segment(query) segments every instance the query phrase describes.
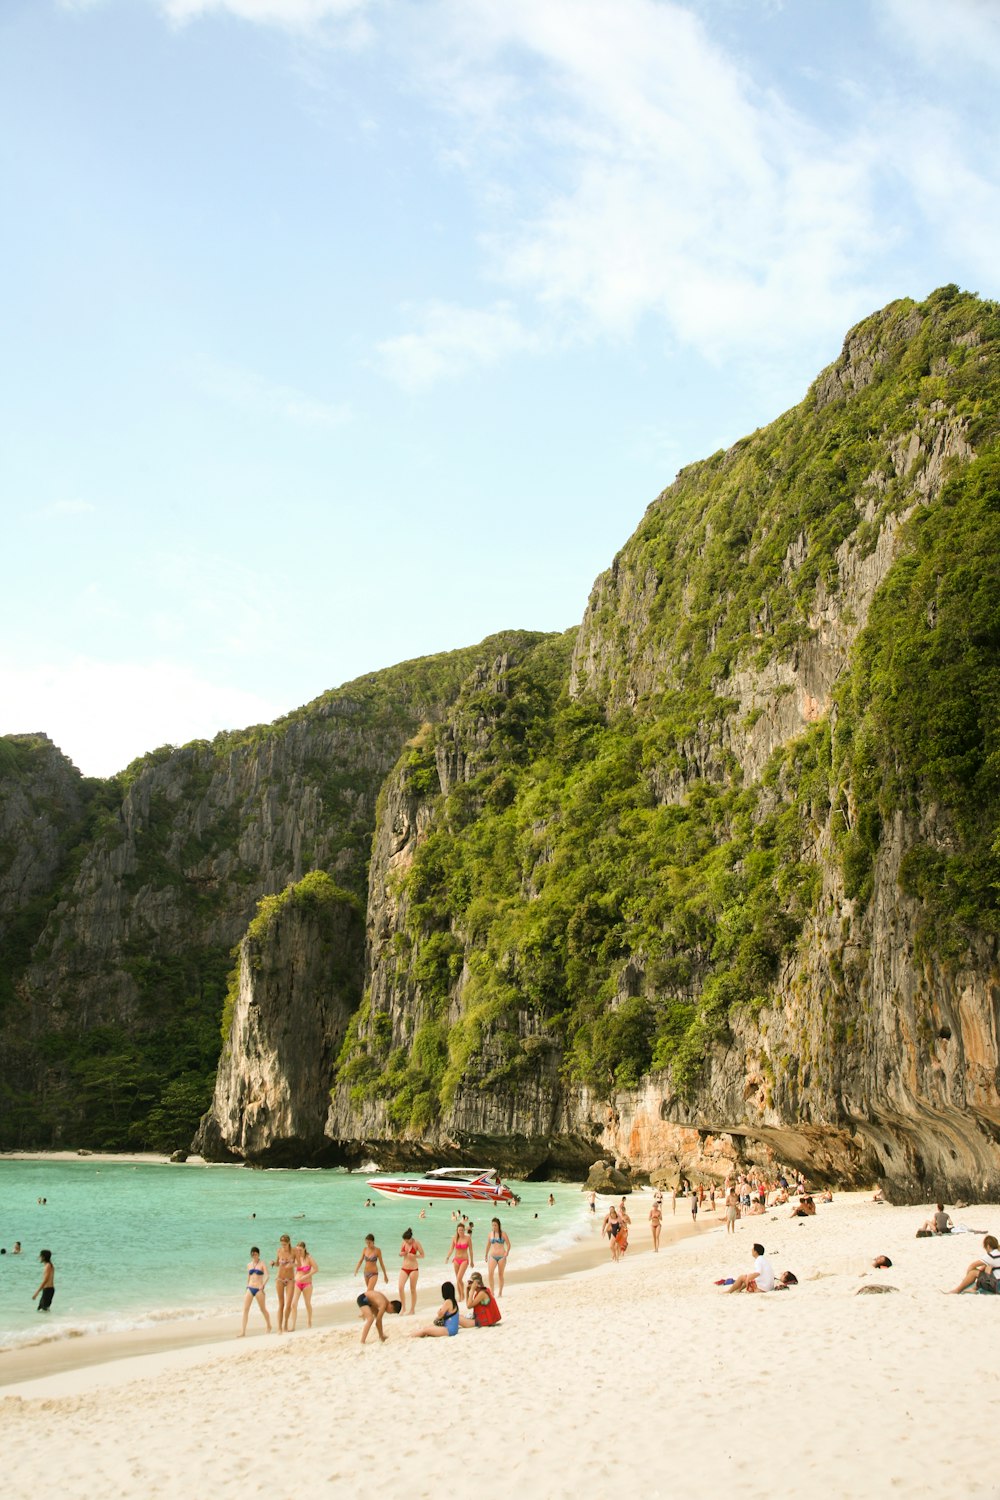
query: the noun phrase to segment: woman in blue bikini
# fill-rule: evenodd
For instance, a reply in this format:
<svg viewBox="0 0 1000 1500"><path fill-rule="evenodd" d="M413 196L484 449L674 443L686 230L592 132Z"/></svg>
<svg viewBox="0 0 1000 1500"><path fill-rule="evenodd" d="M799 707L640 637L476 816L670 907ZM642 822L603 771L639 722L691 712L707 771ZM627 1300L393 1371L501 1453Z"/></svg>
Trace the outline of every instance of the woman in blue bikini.
<svg viewBox="0 0 1000 1500"><path fill-rule="evenodd" d="M251 1258L247 1268L247 1284L243 1305L241 1337L245 1337L250 1308L256 1302L265 1319L267 1331L271 1332L271 1323L266 1304L265 1288L268 1277L268 1270L265 1264L261 1261L259 1248L255 1246L250 1251Z"/></svg>
<svg viewBox="0 0 1000 1500"><path fill-rule="evenodd" d="M499 1219L493 1217L486 1252L488 1270L489 1290L494 1293L494 1275L498 1275L499 1285L494 1294L499 1297L503 1292L506 1261L512 1246L508 1236L502 1229Z"/></svg>

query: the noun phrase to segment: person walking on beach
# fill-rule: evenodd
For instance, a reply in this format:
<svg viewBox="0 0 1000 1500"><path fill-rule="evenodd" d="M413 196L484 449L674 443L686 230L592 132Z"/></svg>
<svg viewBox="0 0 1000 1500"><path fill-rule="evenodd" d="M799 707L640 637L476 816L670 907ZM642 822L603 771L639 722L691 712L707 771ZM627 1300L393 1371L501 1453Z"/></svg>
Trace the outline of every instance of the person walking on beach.
<svg viewBox="0 0 1000 1500"><path fill-rule="evenodd" d="M304 1241L300 1241L295 1248L294 1280L295 1284L293 1293L289 1319L286 1325L288 1331L295 1331L297 1319L297 1309L300 1298L305 1301L307 1313L307 1327L312 1328L312 1317L311 1306L314 1275L318 1272L319 1267L307 1249Z"/></svg>
<svg viewBox="0 0 1000 1500"><path fill-rule="evenodd" d="M42 1279L37 1289L32 1295L32 1301L39 1297L38 1312L46 1312L50 1309L55 1292L54 1281L55 1269L52 1261L51 1250L42 1248L39 1253L39 1260L43 1265Z"/></svg>
<svg viewBox="0 0 1000 1500"><path fill-rule="evenodd" d="M255 1302L258 1306L265 1320L267 1332L272 1332L271 1320L266 1305L266 1294L265 1289L268 1277L268 1267L261 1261L259 1247L253 1246L250 1253L250 1261L247 1267L247 1284L244 1298L240 1338L245 1336L250 1309Z"/></svg>
<svg viewBox="0 0 1000 1500"><path fill-rule="evenodd" d="M373 1285L366 1293L358 1296L357 1301L364 1324L360 1342L365 1344L370 1329L374 1325L381 1342L387 1341L382 1326L383 1317L388 1313L401 1314L402 1304L399 1299L390 1299L384 1294L376 1290Z"/></svg>
<svg viewBox="0 0 1000 1500"><path fill-rule="evenodd" d="M280 1237L275 1259L270 1264L276 1267L276 1290L278 1309L278 1332L288 1331L288 1322L294 1290L295 1257L292 1249L289 1235L283 1233Z"/></svg>
<svg viewBox="0 0 1000 1500"><path fill-rule="evenodd" d="M602 1224L602 1233L608 1236L612 1261L617 1262L620 1258L621 1251L619 1241L619 1233L622 1226L617 1207L613 1204L609 1207Z"/></svg>
<svg viewBox="0 0 1000 1500"><path fill-rule="evenodd" d="M354 1275L364 1265L364 1277L367 1293L373 1292L377 1285L379 1265L381 1266L384 1282L388 1284L388 1277L381 1250L375 1244L374 1234L369 1233L365 1238L365 1242L361 1256L355 1268Z"/></svg>
<svg viewBox="0 0 1000 1500"><path fill-rule="evenodd" d="M696 1225L699 1208L699 1201L697 1192L692 1189L691 1200L691 1212L693 1225Z"/></svg>
<svg viewBox="0 0 1000 1500"><path fill-rule="evenodd" d="M398 1287L399 1297L405 1308L407 1290L409 1291L410 1305L406 1311L407 1315L414 1315L416 1306L417 1286L419 1275L419 1259L424 1257L425 1253L423 1246L414 1236L411 1228L407 1228L403 1233L399 1254L402 1259Z"/></svg>
<svg viewBox="0 0 1000 1500"><path fill-rule="evenodd" d="M677 1194L677 1190L675 1186L671 1193L671 1201L672 1215L676 1215Z"/></svg>
<svg viewBox="0 0 1000 1500"><path fill-rule="evenodd" d="M494 1274L498 1275L499 1285L494 1293L499 1298L503 1293L506 1262L511 1249L510 1239L504 1231L498 1218L493 1218L487 1246L488 1279L490 1292L494 1292Z"/></svg>
<svg viewBox="0 0 1000 1500"><path fill-rule="evenodd" d="M471 1237L464 1221L459 1219L450 1247L446 1256L446 1265L450 1259L455 1270L457 1295L460 1300L464 1297L464 1276L473 1266L473 1249Z"/></svg>
<svg viewBox="0 0 1000 1500"><path fill-rule="evenodd" d="M659 1203L655 1199L649 1214L649 1221L651 1226L654 1252L658 1252L660 1236L662 1224L662 1215Z"/></svg>
<svg viewBox="0 0 1000 1500"><path fill-rule="evenodd" d="M592 1214L596 1213L596 1191L591 1191L589 1195L589 1209Z"/></svg>

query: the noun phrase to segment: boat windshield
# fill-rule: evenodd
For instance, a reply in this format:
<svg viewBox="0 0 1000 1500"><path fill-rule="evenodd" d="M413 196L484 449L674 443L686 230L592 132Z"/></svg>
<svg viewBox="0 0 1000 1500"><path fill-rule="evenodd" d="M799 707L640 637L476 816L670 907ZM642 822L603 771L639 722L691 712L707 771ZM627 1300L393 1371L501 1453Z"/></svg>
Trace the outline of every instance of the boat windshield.
<svg viewBox="0 0 1000 1500"><path fill-rule="evenodd" d="M497 1182L497 1174L494 1170L479 1169L445 1168L429 1172L427 1176L437 1181L456 1181L470 1183L483 1179L493 1182Z"/></svg>

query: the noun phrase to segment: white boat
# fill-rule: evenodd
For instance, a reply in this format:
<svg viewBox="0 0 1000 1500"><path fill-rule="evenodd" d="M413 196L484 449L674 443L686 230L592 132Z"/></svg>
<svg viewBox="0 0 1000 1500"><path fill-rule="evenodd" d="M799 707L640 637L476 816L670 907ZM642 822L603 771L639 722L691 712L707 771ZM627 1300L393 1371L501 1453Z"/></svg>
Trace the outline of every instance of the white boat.
<svg viewBox="0 0 1000 1500"><path fill-rule="evenodd" d="M368 1186L386 1194L437 1201L452 1200L516 1203L521 1200L500 1180L498 1171L487 1169L454 1167L433 1170L418 1178L391 1178L387 1177L368 1179Z"/></svg>

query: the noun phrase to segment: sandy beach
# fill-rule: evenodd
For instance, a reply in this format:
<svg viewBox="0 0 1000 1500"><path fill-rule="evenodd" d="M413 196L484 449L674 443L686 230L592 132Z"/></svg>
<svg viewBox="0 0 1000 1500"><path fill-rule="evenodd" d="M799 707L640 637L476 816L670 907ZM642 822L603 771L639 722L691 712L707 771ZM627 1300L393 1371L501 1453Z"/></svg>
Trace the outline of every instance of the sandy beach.
<svg viewBox="0 0 1000 1500"><path fill-rule="evenodd" d="M633 1199L635 1233L625 1262L571 1269L558 1265L518 1277L513 1263L499 1329L462 1331L456 1340L407 1340L403 1320L388 1321L389 1342L360 1347L356 1322L340 1322L287 1338L257 1336L172 1346L42 1376L52 1345L34 1349L36 1378L4 1387L0 1408L8 1489L56 1485L65 1497L282 1494L306 1486L331 1495L394 1492L431 1497L457 1485L548 1497L620 1494L623 1482L649 1496L702 1497L732 1489L744 1496L1000 1495L995 1459L1000 1379L995 1373L1000 1298L943 1296L981 1249L981 1233L916 1240L926 1210L873 1205L860 1195L842 1195L809 1220L792 1220L785 1209L742 1221L733 1237L711 1223L653 1256L646 1224L647 1196ZM749 1268L751 1243L760 1237L778 1270L794 1269L800 1285L768 1296L725 1296L714 1281ZM953 1218L978 1230L1000 1229L1000 1209L995 1204L955 1212ZM878 1282L898 1289L890 1295L858 1296L859 1289ZM426 1278L421 1308L433 1316L436 1286ZM869 1262L880 1252L893 1260L892 1270L875 1272Z"/></svg>

